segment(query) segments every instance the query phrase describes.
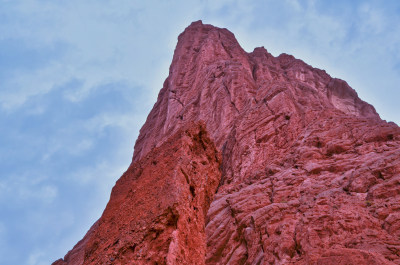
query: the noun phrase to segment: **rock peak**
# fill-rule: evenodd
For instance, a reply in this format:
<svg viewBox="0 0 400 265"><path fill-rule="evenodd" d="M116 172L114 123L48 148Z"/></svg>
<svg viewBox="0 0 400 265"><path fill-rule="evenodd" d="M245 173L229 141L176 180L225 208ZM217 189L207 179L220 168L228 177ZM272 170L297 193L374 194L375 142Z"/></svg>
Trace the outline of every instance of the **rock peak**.
<svg viewBox="0 0 400 265"><path fill-rule="evenodd" d="M400 264L399 186L400 182L400 128L394 124L382 121L373 106L361 100L356 93L345 81L331 77L325 71L314 68L291 55L282 54L274 58L263 46L248 54L243 50L231 32L198 21L193 23L179 36L169 74L136 142L132 163L113 189L110 200L102 216L79 243L63 259L57 260L56 265L81 264L241 264Z"/></svg>
<svg viewBox="0 0 400 265"><path fill-rule="evenodd" d="M198 20L193 22L187 27L191 27L202 26L203 24L202 20Z"/></svg>

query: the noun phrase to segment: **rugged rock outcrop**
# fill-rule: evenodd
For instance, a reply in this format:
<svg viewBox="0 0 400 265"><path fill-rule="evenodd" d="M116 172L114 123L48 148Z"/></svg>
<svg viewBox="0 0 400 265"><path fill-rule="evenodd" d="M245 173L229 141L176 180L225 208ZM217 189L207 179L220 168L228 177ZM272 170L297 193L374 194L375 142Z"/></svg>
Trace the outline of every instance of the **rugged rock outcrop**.
<svg viewBox="0 0 400 265"><path fill-rule="evenodd" d="M131 166L114 187L109 203L103 215L82 240L58 264L312 264L400 264L400 128L395 124L382 121L373 107L359 98L356 93L345 81L330 77L325 71L314 68L286 53L275 58L262 47L248 54L242 49L231 32L198 21L191 24L179 37L169 75L137 139Z"/></svg>
<svg viewBox="0 0 400 265"><path fill-rule="evenodd" d="M159 147L155 148L138 162L132 164L118 181L112 191L110 201L101 217L82 240L69 252L63 260L59 260L54 264L204 264L206 251L205 224L205 216L218 186L221 174L219 169L221 158L208 136L202 123L183 128L168 139Z"/></svg>

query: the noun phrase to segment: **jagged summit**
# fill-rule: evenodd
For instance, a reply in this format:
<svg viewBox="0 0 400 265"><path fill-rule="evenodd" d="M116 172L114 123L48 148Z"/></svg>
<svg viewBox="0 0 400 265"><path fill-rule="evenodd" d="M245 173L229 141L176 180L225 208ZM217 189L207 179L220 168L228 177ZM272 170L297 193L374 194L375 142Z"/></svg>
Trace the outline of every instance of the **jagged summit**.
<svg viewBox="0 0 400 265"><path fill-rule="evenodd" d="M250 54L244 51L230 31L195 21L179 35L169 74L135 144L132 163L113 189L110 200L103 214L86 235L57 265L66 264L400 264L399 186L400 182L400 130L398 126L381 120L373 107L359 98L356 93L345 81L331 77L325 71L314 68L286 53L274 58L265 48L256 48Z"/></svg>
<svg viewBox="0 0 400 265"><path fill-rule="evenodd" d="M180 127L181 123L186 119L195 120L204 120L210 128L211 135L215 138L218 147L222 146L237 115L262 104L267 94L284 99L281 103L290 108L291 104L299 109L306 107L322 110L329 109L333 111L338 110L351 115L380 119L373 107L359 99L356 92L344 81L329 76L325 71L313 68L291 55L283 54L277 57L273 56L264 49L258 47L251 53L247 53L242 49L234 36L230 31L209 25L204 25L200 20L193 23L180 34L170 69L170 75L166 80L153 110L148 117L135 146L134 161L155 146ZM214 114L209 113L210 109L203 106L210 104L221 109Z"/></svg>

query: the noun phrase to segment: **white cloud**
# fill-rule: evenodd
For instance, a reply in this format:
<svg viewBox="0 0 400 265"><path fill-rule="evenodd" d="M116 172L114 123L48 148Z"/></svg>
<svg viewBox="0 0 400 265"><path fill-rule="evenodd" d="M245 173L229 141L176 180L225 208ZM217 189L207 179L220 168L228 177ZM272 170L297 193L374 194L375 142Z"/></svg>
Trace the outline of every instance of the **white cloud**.
<svg viewBox="0 0 400 265"><path fill-rule="evenodd" d="M132 131L132 129L138 129L138 125L139 121L144 121L146 115L143 115L132 113L123 114L106 112L107 113L101 113L93 117L86 121L83 125L88 131L101 133L106 127L118 127L122 129Z"/></svg>
<svg viewBox="0 0 400 265"><path fill-rule="evenodd" d="M14 21L12 31L4 29L3 39L16 38L30 47L34 46L38 49L45 49L56 43L64 43L67 47L63 54L58 58L56 63L50 63L38 69L32 69L9 76L1 91L0 103L4 110L12 110L21 107L26 101L35 96L45 94L71 79L79 79L84 81L83 85L73 91L66 92L67 98L74 102L82 100L97 87L107 83L124 81L132 85L141 84L149 84L152 80L152 72L147 71L154 65L156 70L158 60L154 57L148 61L148 55L143 50L151 51L160 56L165 52L158 48L158 42L149 43L149 38L157 39L146 27L147 20L141 20L143 4L137 7L139 2L110 3L103 5L98 5L93 2L70 1L63 4L56 4L52 2L46 2L28 1L14 9L17 18L22 18L20 22ZM144 9L145 13L149 13L149 9ZM165 42L165 38L156 40ZM26 22L33 23L27 26Z"/></svg>
<svg viewBox="0 0 400 265"><path fill-rule="evenodd" d="M41 201L43 203L52 203L57 196L58 192L58 188L52 185L41 185L43 186L35 187L21 187L18 191L19 198L23 200L28 200L37 199Z"/></svg>
<svg viewBox="0 0 400 265"><path fill-rule="evenodd" d="M63 79L55 79L56 75L54 74L56 69L58 69L59 65L51 65L43 69L33 69L27 72L17 73L13 76L3 81L2 88L0 91L0 103L2 108L8 111L21 107L29 98L33 97L38 95L45 94L52 90L59 82L63 82Z"/></svg>
<svg viewBox="0 0 400 265"><path fill-rule="evenodd" d="M362 19L359 24L361 30L368 34L378 34L383 32L386 28L386 20L379 7L375 6L371 6L371 4L367 3L363 3L359 8L358 10L360 18Z"/></svg>
<svg viewBox="0 0 400 265"><path fill-rule="evenodd" d="M48 141L52 143L47 145L47 147L41 156L41 162L43 163L47 162L51 163L50 159L57 153L61 152L74 156L81 156L94 147L95 143L93 139L86 138L76 139L69 139L69 141L60 141L57 136L53 138ZM72 146L71 141L74 141Z"/></svg>
<svg viewBox="0 0 400 265"><path fill-rule="evenodd" d="M43 251L34 251L36 252L31 253L28 258L27 264L30 265L46 265L47 263L40 261L45 255L46 253Z"/></svg>
<svg viewBox="0 0 400 265"><path fill-rule="evenodd" d="M55 186L47 183L48 176L38 176L28 174L24 175L17 175L3 176L0 182L0 203L22 204L26 202L31 202L35 201L40 204L48 204L52 203L58 194L58 188Z"/></svg>

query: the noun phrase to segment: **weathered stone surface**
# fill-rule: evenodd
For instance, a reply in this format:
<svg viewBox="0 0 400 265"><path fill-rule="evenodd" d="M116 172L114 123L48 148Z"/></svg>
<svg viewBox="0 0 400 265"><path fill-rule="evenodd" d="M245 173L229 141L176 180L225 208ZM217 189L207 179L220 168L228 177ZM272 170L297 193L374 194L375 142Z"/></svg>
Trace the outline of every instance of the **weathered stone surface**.
<svg viewBox="0 0 400 265"><path fill-rule="evenodd" d="M218 185L220 178L219 166L221 157L208 137L203 125L182 128L159 147L154 149L136 163L132 164L118 181L113 189L110 200L102 216L87 234L63 260L59 260L54 264L205 264L206 240L204 231L206 214Z"/></svg>
<svg viewBox="0 0 400 265"><path fill-rule="evenodd" d="M169 75L145 124L136 143L132 164L128 172L137 166L159 168L145 163L171 143L175 135L194 122L203 122L211 141L222 155L221 166L222 175L220 179L214 164L218 164L217 159L204 166L203 171L214 172L213 181L219 181L219 186L206 216L205 231L207 250L198 252L198 257L205 253L206 264L400 264L400 128L395 124L382 121L373 107L359 98L356 93L345 81L330 77L325 71L314 68L286 53L275 58L262 47L247 54L238 44L233 34L226 30L203 24L199 21L191 24L179 37ZM77 260L79 249L93 250L95 240L110 236L109 243L117 237L113 230L90 236L93 240L87 242L87 238L101 223L119 231L125 229L126 224L110 225L122 213L135 213L135 218L148 226L155 222L145 218L155 208L149 204L141 206L127 199L129 189L134 189L137 183L127 180L122 188L118 188L126 178L126 173L117 183L104 215L67 257ZM163 228L167 236L173 231L202 238L202 222L190 230L189 221L181 229ZM180 160L191 159L192 154L176 153L166 162L172 168L182 167ZM152 183L160 190L155 194L162 200L168 200L171 193L160 184ZM143 257L151 259L154 248L162 245L148 243ZM119 244L131 244L137 241L124 234ZM118 256L123 264L133 257L120 251ZM109 255L106 250L98 250L90 256ZM183 259L189 257L184 255L179 262L189 264L202 264ZM207 186L207 198L212 198L213 185ZM170 189L183 186L178 183L170 183ZM166 249L157 256L168 258ZM208 210L208 204L203 205L196 206ZM191 251L189 242L184 251ZM199 212L192 212L184 216L192 216ZM198 220L203 220L204 215L197 215ZM191 208L186 201L182 207ZM192 173L185 173L192 180ZM166 216L158 212L156 216Z"/></svg>

